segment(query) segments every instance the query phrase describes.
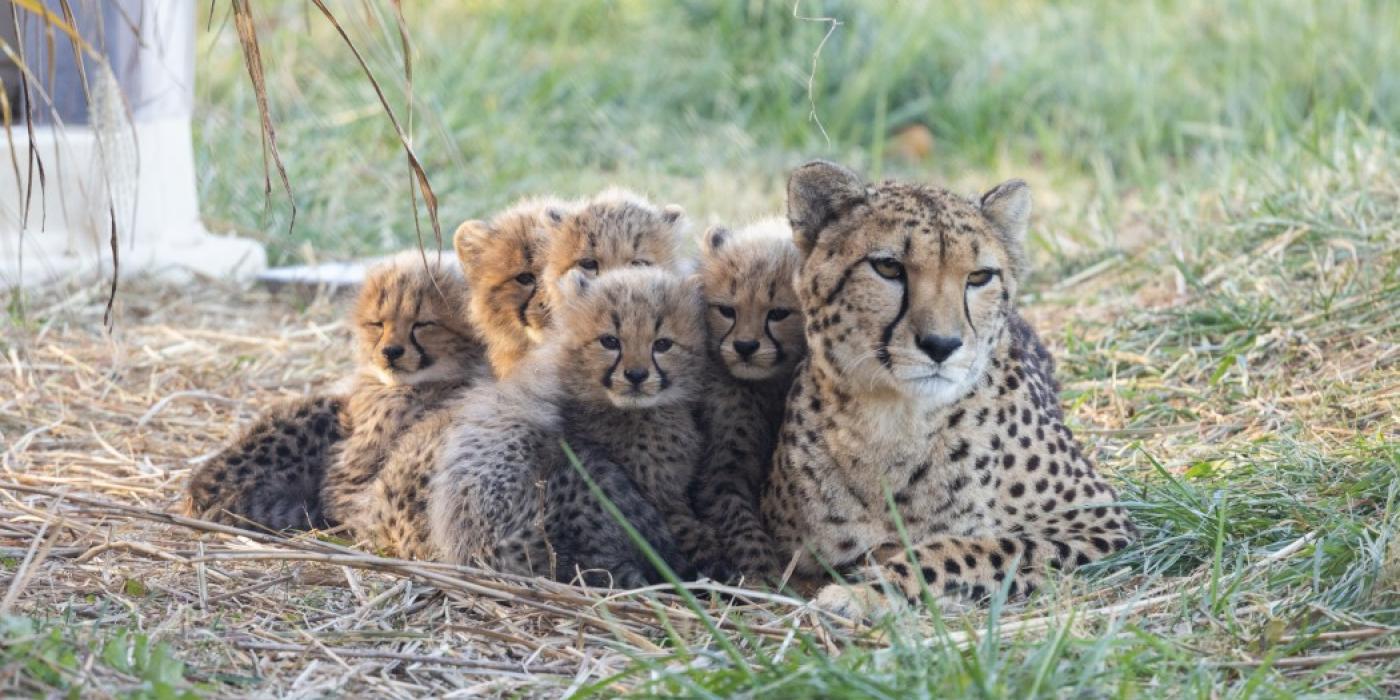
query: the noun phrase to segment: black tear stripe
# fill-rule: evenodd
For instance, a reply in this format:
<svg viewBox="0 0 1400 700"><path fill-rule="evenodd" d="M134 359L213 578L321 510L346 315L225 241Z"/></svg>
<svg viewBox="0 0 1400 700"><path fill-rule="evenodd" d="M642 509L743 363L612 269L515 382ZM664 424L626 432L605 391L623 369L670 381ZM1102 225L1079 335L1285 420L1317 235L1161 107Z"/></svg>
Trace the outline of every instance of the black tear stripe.
<svg viewBox="0 0 1400 700"><path fill-rule="evenodd" d="M538 284L532 286L528 295L520 305L517 310L517 314L519 321L522 326L528 327L527 312L529 305L538 291Z"/></svg>
<svg viewBox="0 0 1400 700"><path fill-rule="evenodd" d="M430 367L434 362L434 358L430 356L416 338L416 328L410 328L409 338L410 342L418 353L421 359L418 369L421 370Z"/></svg>
<svg viewBox="0 0 1400 700"><path fill-rule="evenodd" d="M826 298L823 305L827 306L831 305L840 294L844 287L859 265L866 264L866 260L862 258L846 268L837 284L831 291Z"/></svg>
<svg viewBox="0 0 1400 700"><path fill-rule="evenodd" d="M785 352L782 345L774 335L771 330L769 321L765 318L764 325L764 334L774 346L776 353L773 366L780 365L785 359Z"/></svg>
<svg viewBox="0 0 1400 700"><path fill-rule="evenodd" d="M619 347L613 362L605 372L602 378L602 385L606 388L612 389L612 378L617 366L620 364L622 357L622 349Z"/></svg>
<svg viewBox="0 0 1400 700"><path fill-rule="evenodd" d="M661 390L667 389L671 383L668 375L657 360L655 351L651 351L651 362L657 373L660 383Z"/></svg>
<svg viewBox="0 0 1400 700"><path fill-rule="evenodd" d="M971 318L968 302L969 289L965 286L962 300L962 304L964 308L965 317L969 326L973 330L974 338L976 334L976 329Z"/></svg>
<svg viewBox="0 0 1400 700"><path fill-rule="evenodd" d="M901 278L902 290L900 307L897 316L882 330L880 347L877 351L877 357L882 365L887 369L892 369L892 362L888 348L894 331L906 314L909 306L908 289L908 282L906 278Z"/></svg>
<svg viewBox="0 0 1400 700"><path fill-rule="evenodd" d="M737 310L735 316L735 317L719 340L716 347L722 349L727 338L730 336L737 325Z"/></svg>

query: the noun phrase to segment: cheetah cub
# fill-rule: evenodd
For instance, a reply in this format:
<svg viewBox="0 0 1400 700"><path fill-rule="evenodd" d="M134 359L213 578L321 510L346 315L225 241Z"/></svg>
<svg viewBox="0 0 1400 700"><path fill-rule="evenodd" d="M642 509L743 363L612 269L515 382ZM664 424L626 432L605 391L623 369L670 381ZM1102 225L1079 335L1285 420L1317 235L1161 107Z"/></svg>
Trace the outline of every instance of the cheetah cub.
<svg viewBox="0 0 1400 700"><path fill-rule="evenodd" d="M645 498L662 512L684 555L693 558L702 544L713 540L708 529L695 517L688 495L704 445L696 409L709 372L701 295L695 283L666 270L638 268L611 271L591 280L577 270L561 281L558 326L563 356L570 359L560 377L565 396L562 409L567 436L599 447L624 468Z"/></svg>
<svg viewBox="0 0 1400 700"><path fill-rule="evenodd" d="M758 499L767 476L793 368L806 352L803 324L792 282L800 260L787 221L774 218L735 230L714 226L702 236L699 274L707 307L710 355L718 368L705 392L704 421L707 431L706 450L692 496L696 511L711 528L726 535L724 543L716 542L710 567L728 578L741 575L751 580L775 580L781 572L773 543L758 514Z"/></svg>
<svg viewBox="0 0 1400 700"><path fill-rule="evenodd" d="M563 449L562 389L558 374L569 365L558 344L545 344L520 362L516 371L497 382L472 388L463 395L441 440L428 500L430 547L448 561L460 564L480 563L505 572L571 581L578 577L588 585L634 588L662 580L619 523L598 503ZM646 533L652 546L676 572L690 568L669 536L664 519L633 484L626 471L597 446L573 438L569 441L576 458L603 492L639 531Z"/></svg>
<svg viewBox="0 0 1400 700"><path fill-rule="evenodd" d="M191 478L187 510L198 517L236 525L251 522L270 529L319 528L339 523L351 509L340 501L352 499L370 480L355 475L368 471L371 477L383 459L396 427L381 433L386 421L411 421L418 411L446 395L446 388L470 376L469 368L480 363L480 345L454 310L467 285L451 265L441 265L433 254L428 256L431 272L424 268L422 255L415 251L402 254L371 269L347 321L356 332L358 358L350 396L310 396L274 406L217 457L200 468ZM353 430L357 422L367 423L363 431Z"/></svg>
<svg viewBox="0 0 1400 700"><path fill-rule="evenodd" d="M545 288L549 294L557 293L559 281L567 274L576 270L588 279L610 270L626 267L658 267L670 270L677 270L679 237L684 226L684 211L677 205L657 207L635 193L619 188L610 188L594 197L584 206L565 216L552 227L543 273Z"/></svg>
<svg viewBox="0 0 1400 700"><path fill-rule="evenodd" d="M981 599L1004 587L1016 595L1042 584L1047 569L1073 569L1126 547L1135 531L1126 514L1065 425L1050 355L1014 306L1026 270L1025 239L1031 204L1029 189L1022 180L1007 181L973 201L931 186L893 182L873 184L832 163L812 162L794 171L788 185L788 213L802 260L796 283L811 351L796 372L762 509L784 556L797 553L801 574L819 574L823 563L867 579L856 586L830 585L819 593L817 603L845 613L866 613L886 605L877 583L889 583L899 599L919 600L922 590Z"/></svg>
<svg viewBox="0 0 1400 700"><path fill-rule="evenodd" d="M451 259L428 252L426 269L423 255L414 250L395 257L370 270L352 315L359 344L360 366L342 416L344 439L337 446L321 487L321 502L329 521L350 525L357 534L370 532L366 518L372 484L405 431L441 409L456 392L475 381L482 371L485 348L464 313L469 288L460 268Z"/></svg>
<svg viewBox="0 0 1400 700"><path fill-rule="evenodd" d="M489 222L474 220L463 223L454 234L454 247L463 268L472 279L472 291L468 310L470 319L487 343L489 361L497 378L509 375L530 350L541 341L549 317L541 280L551 229L578 208L578 204L554 198L535 198L524 200L497 214Z"/></svg>

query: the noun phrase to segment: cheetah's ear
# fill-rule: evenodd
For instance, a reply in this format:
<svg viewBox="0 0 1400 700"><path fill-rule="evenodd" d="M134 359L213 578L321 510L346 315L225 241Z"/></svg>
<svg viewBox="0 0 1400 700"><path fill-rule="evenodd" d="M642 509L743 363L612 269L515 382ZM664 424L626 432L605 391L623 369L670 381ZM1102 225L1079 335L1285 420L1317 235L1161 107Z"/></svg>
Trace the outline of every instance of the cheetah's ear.
<svg viewBox="0 0 1400 700"><path fill-rule="evenodd" d="M554 206L545 207L544 214L544 220L547 228L552 230L562 224L568 213L562 207Z"/></svg>
<svg viewBox="0 0 1400 700"><path fill-rule="evenodd" d="M557 280L555 290L558 298L564 307L574 304L588 297L591 279L579 269L572 269Z"/></svg>
<svg viewBox="0 0 1400 700"><path fill-rule="evenodd" d="M721 225L717 225L709 228L703 236L702 243L703 249L706 254L711 254L718 250L727 243L733 233L727 228Z"/></svg>
<svg viewBox="0 0 1400 700"><path fill-rule="evenodd" d="M835 220L868 197L866 183L858 174L842 166L827 161L815 160L801 166L791 173L787 188L788 218L793 230L794 240L804 259L811 253L821 232Z"/></svg>
<svg viewBox="0 0 1400 700"><path fill-rule="evenodd" d="M680 206L675 204L668 204L662 208L661 215L663 220L674 228L679 226L685 215L684 209Z"/></svg>
<svg viewBox="0 0 1400 700"><path fill-rule="evenodd" d="M1030 189L1022 179L1012 179L998 185L987 192L981 197L980 208L983 214L1008 243L1019 247L1023 241L1026 234L1032 205Z"/></svg>
<svg viewBox="0 0 1400 700"><path fill-rule="evenodd" d="M469 271L474 265L480 244L490 233L489 225L485 221L475 220L468 220L459 226L453 235L453 243L456 254L464 272Z"/></svg>

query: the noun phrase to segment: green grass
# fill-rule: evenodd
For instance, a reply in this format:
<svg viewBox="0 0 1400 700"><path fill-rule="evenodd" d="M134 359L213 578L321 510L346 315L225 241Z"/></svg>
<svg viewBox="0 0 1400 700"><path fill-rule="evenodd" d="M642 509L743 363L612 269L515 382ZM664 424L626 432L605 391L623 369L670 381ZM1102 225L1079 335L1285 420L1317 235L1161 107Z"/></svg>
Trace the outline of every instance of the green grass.
<svg viewBox="0 0 1400 700"><path fill-rule="evenodd" d="M1241 156L1268 153L1293 142L1317 149L1341 115L1388 129L1400 122L1400 45L1383 27L1400 26L1400 6L1387 2L1184 1L1155 3L1004 1L986 4L803 2L802 17L834 16L841 22L820 54L811 97L830 144L809 116L808 74L827 23L795 18L788 2L555 2L459 2L411 9L414 144L440 196L445 225L485 214L525 193L584 194L613 181L639 186L689 206L698 217L730 219L776 210L785 168L812 156L836 157L872 172L955 179L967 172L1044 172L1054 180L1089 184L1092 196L1111 203L1128 190L1160 191L1229 181ZM280 193L265 207L255 105L232 29L216 21L201 43L196 127L204 212L209 218L268 240L277 261L299 257L305 242L335 258L389 249L413 241L407 170L396 140L358 66L331 27L316 12L257 6L272 106L299 209L298 227L287 234L288 205ZM398 38L385 2L334 6L406 122L408 102ZM936 139L931 160L911 162L892 153L887 138L909 124L924 124Z"/></svg>
<svg viewBox="0 0 1400 700"><path fill-rule="evenodd" d="M1400 626L1400 427L1396 424L1400 320L1400 41L1400 3L1241 0L1160 2L802 3L801 13L841 21L820 56L809 111L808 74L828 24L797 19L786 2L552 3L533 0L411 6L414 144L440 197L445 230L531 192L582 194L617 181L685 205L698 221L736 220L778 210L786 168L814 155L841 159L873 174L949 181L966 189L1025 174L1037 189L1036 276L1024 302L1056 352L1071 420L1115 479L1143 534L1140 544L1042 596L1033 606L948 618L911 612L886 621L880 637L830 647L816 634L693 643L672 631L672 657L639 657L617 680L644 694L780 697L1273 697L1394 695L1400 661L1341 659L1313 668L1276 667L1280 659L1395 648L1395 635L1337 640L1322 634ZM256 6L274 113L299 213L290 233L285 197L264 198L256 113L232 31L216 21L201 43L197 143L204 213L215 224L266 240L276 261L361 255L411 244L414 234L405 161L368 84L333 31L314 12ZM334 4L404 119L408 110L397 36L384 2ZM893 137L914 123L930 129L935 145L928 160L910 159ZM1166 592L1176 597L1132 614L1104 615L1091 609ZM1026 615L1053 613L1043 626L1000 634ZM1114 595L1092 605L1072 596L1106 589ZM598 682L580 694L607 695L613 686Z"/></svg>
<svg viewBox="0 0 1400 700"><path fill-rule="evenodd" d="M74 698L81 697L86 683L100 682L105 685L102 693L125 700L193 700L199 687L187 679L185 664L177 658L169 645L151 640L148 635L125 628L75 628L71 619L39 619L7 615L0 618L0 667L17 674L13 677L25 681L17 687L31 693Z"/></svg>

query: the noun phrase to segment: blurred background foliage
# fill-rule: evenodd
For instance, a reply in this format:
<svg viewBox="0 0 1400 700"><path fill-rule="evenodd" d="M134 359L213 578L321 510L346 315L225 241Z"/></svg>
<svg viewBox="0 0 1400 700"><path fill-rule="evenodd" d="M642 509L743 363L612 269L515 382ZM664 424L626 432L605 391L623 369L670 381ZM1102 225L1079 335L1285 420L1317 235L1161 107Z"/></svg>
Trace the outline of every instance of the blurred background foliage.
<svg viewBox="0 0 1400 700"><path fill-rule="evenodd" d="M836 158L879 176L900 175L984 186L1014 173L1080 200L1114 208L1126 194L1152 195L1187 183L1200 190L1285 144L1317 148L1342 119L1392 129L1400 118L1400 2L1354 0L1183 0L1175 2L1000 0L983 3L735 0L711 2L493 0L405 5L413 78L410 89L392 6L385 0L328 2L368 62L402 120L411 122L414 144L440 198L445 236L464 218L484 216L522 194L547 191L573 196L618 181L686 205L698 221L745 219L777 209L786 168L813 156ZM275 261L362 255L414 241L408 174L400 146L361 70L334 29L308 3L256 3L254 7L273 113L299 212L295 230L287 234L288 205L280 191L265 203L255 101L227 13L215 12L200 40L197 127L203 207L211 223L267 240ZM1081 235L1100 247L1119 244L1110 229Z"/></svg>

